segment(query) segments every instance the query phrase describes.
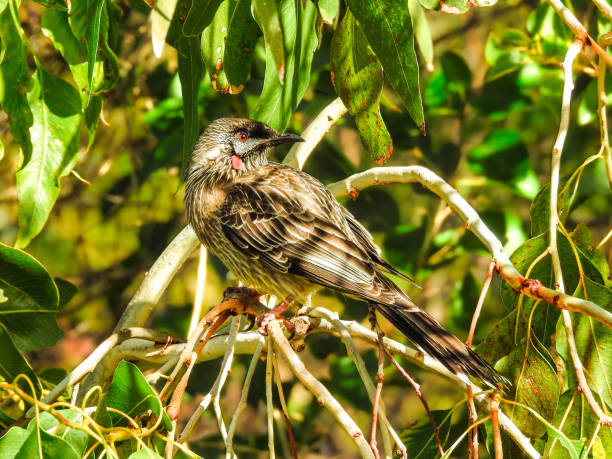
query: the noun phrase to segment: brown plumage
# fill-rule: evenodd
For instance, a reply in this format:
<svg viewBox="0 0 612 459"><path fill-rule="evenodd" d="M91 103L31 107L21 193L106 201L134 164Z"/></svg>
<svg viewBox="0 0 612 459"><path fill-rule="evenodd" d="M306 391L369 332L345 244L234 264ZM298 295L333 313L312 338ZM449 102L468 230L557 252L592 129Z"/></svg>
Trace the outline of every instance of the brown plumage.
<svg viewBox="0 0 612 459"><path fill-rule="evenodd" d="M204 244L244 283L262 293L270 293L282 299L290 295L301 301L321 285L367 302L424 351L437 359L452 372L475 376L493 387L498 382L508 383L488 363L413 303L411 299L383 273L405 276L383 260L370 234L333 196L323 184L304 172L266 160L269 150L279 144L301 141L300 137L290 134L280 134L264 124L252 120L224 118L212 122L199 139L192 153L187 173L185 199L188 220Z"/></svg>

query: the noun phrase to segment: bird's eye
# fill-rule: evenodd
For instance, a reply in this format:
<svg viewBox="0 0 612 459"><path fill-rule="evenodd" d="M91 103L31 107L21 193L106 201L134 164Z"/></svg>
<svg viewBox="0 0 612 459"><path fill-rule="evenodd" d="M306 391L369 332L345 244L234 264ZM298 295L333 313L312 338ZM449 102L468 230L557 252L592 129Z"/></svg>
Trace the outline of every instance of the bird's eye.
<svg viewBox="0 0 612 459"><path fill-rule="evenodd" d="M246 141L248 137L246 133L244 132L239 132L237 135L237 139L242 142L244 142Z"/></svg>

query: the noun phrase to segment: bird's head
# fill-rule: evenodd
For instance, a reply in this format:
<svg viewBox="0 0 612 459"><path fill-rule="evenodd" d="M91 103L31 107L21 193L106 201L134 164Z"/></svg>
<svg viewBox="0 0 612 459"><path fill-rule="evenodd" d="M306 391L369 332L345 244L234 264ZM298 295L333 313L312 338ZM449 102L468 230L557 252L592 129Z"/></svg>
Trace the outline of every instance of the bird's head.
<svg viewBox="0 0 612 459"><path fill-rule="evenodd" d="M254 170L266 163L268 155L272 147L287 143L302 142L302 138L294 134L280 133L263 123L248 119L226 118L221 118L210 123L198 140L191 154L187 175L187 179L195 172L200 171L219 181L230 180L241 174Z"/></svg>

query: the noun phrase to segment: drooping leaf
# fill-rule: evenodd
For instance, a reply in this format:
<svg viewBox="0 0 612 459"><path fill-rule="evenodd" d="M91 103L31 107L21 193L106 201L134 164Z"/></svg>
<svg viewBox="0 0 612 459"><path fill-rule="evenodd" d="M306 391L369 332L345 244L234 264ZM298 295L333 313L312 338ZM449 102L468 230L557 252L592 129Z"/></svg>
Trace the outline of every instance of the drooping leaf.
<svg viewBox="0 0 612 459"><path fill-rule="evenodd" d="M152 45L155 56L159 58L161 55L170 23L178 0L156 0L151 14L152 32Z"/></svg>
<svg viewBox="0 0 612 459"><path fill-rule="evenodd" d="M414 47L414 40L412 22L409 12L404 1L398 0L348 0L347 2L352 12L361 25L369 43L383 67L386 76L408 110L410 115L420 129L424 132L425 124L419 85L418 64Z"/></svg>
<svg viewBox="0 0 612 459"><path fill-rule="evenodd" d="M42 265L32 257L23 251L0 244L0 286L6 301L0 303L0 322L6 329L18 349L23 352L53 345L63 334L56 324L56 315L74 292L74 288L64 281L60 281L61 290Z"/></svg>
<svg viewBox="0 0 612 459"><path fill-rule="evenodd" d="M37 458L41 457L41 452L43 458L79 459L80 457L67 441L59 436L54 435L42 429L37 427L36 423L31 422L26 430L20 427L12 427L6 435L0 439L0 456L4 459Z"/></svg>
<svg viewBox="0 0 612 459"><path fill-rule="evenodd" d="M263 90L250 118L261 121L278 130L282 130L286 127L293 112L297 107L302 98L310 80L310 69L317 42L315 31L315 26L317 11L313 2L309 0L303 3L290 0L281 0L279 7L280 17L283 33L285 60L286 68L284 85L280 84L274 58L270 47L266 47L266 69Z"/></svg>
<svg viewBox="0 0 612 459"><path fill-rule="evenodd" d="M118 366L115 372L107 394L107 406L120 411L128 415L133 418L150 410L157 416L162 416L162 423L166 429L172 430L172 425L169 418L162 406L159 398L155 392L147 382L141 371L134 365L125 361L121 361ZM112 412L110 414L114 425L124 422L125 418L119 414Z"/></svg>
<svg viewBox="0 0 612 459"><path fill-rule="evenodd" d="M28 66L26 48L22 40L18 12L19 4L18 0L10 0L5 6L4 10L0 12L0 106L7 115L12 136L21 147L24 157L23 165L29 162L32 152L32 144L29 129L33 122L33 115L26 95L33 83Z"/></svg>
<svg viewBox="0 0 612 459"><path fill-rule="evenodd" d="M212 85L217 92L224 93L236 94L241 92L249 76L253 58L254 47L258 37L259 30L250 12L250 2L246 0L224 0L219 7L211 23L204 31L202 38L202 56L210 77Z"/></svg>
<svg viewBox="0 0 612 459"><path fill-rule="evenodd" d="M266 46L266 52L270 54L270 59L274 64L280 84L284 85L285 73L286 69L285 62L286 57L285 54L286 46L283 46L286 42L283 37L283 30L281 27L281 20L279 14L279 7L276 0L253 0L253 8L256 19L263 33Z"/></svg>
<svg viewBox="0 0 612 459"><path fill-rule="evenodd" d="M190 37L192 36L199 37L203 31L211 22L217 10L222 2L222 0L193 0L190 8L185 18L182 30L184 35Z"/></svg>
<svg viewBox="0 0 612 459"><path fill-rule="evenodd" d="M230 12L229 21L227 27L228 31L223 54L223 60L222 64L233 94L241 91L249 76L252 65L255 46L260 35L260 31L251 13L251 4L250 0L238 0L235 4Z"/></svg>
<svg viewBox="0 0 612 459"><path fill-rule="evenodd" d="M200 127L198 111L198 90L203 77L204 67L201 57L200 44L200 37L181 37L176 45L178 52L178 70L182 91L184 118L183 143L183 157L181 171L181 176L184 177L189 156L192 148L196 141L200 131Z"/></svg>
<svg viewBox="0 0 612 459"><path fill-rule="evenodd" d="M85 123L89 134L88 149L93 142L102 107L102 96L90 95L88 89L90 85L89 78L89 66L86 46L75 37L69 24L69 18L67 13L50 9L44 9L42 17L42 29L44 34L51 39L52 43L69 65L73 77L80 93L82 107L85 107ZM104 75L103 62L97 61L94 66L92 87L100 87Z"/></svg>
<svg viewBox="0 0 612 459"><path fill-rule="evenodd" d="M380 164L390 157L393 146L391 139L380 113L379 106L383 83L382 67L369 46L361 28L348 8L333 37L331 44L330 57L336 90L342 100L355 120L362 142L374 160Z"/></svg>
<svg viewBox="0 0 612 459"><path fill-rule="evenodd" d="M80 96L76 90L65 81L48 73L39 67L35 73L35 85L28 94L28 101L32 109L34 123L31 129L32 138L36 139L30 161L17 173L17 187L19 202L19 226L17 246L24 247L41 231L59 194L59 179L71 172L77 158L79 134L82 120Z"/></svg>

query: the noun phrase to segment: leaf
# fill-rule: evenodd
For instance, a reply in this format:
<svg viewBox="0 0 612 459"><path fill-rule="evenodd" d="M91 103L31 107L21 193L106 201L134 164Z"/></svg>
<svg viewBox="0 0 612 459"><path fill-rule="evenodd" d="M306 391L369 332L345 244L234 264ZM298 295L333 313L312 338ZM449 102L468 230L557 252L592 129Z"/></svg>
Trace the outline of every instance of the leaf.
<svg viewBox="0 0 612 459"><path fill-rule="evenodd" d="M425 131L425 125L419 85L418 63L414 49L414 43L412 22L404 1L400 0L347 0L350 9L361 25L369 43L383 67L386 76L408 110L410 115L421 131Z"/></svg>
<svg viewBox="0 0 612 459"><path fill-rule="evenodd" d="M321 16L323 23L331 25L334 21L338 14L340 1L338 0L319 0L318 3L319 12Z"/></svg>
<svg viewBox="0 0 612 459"><path fill-rule="evenodd" d="M22 40L22 33L18 12L19 1L11 0L5 6L4 10L0 12L0 105L2 109L8 116L8 121L13 138L21 147L24 157L23 164L27 164L31 158L32 146L29 129L33 122L33 115L26 95L33 83L28 66L26 48Z"/></svg>
<svg viewBox="0 0 612 459"><path fill-rule="evenodd" d="M20 427L12 427L9 431L0 441L0 456L4 459L37 458L41 457L46 458L79 459L79 456L66 440L60 437L51 434L37 427L35 421L29 424L27 430Z"/></svg>
<svg viewBox="0 0 612 459"><path fill-rule="evenodd" d="M283 85L285 77L285 52L286 48L283 33L281 26L281 20L279 14L279 9L276 0L253 0L253 8L256 20L263 32L266 49L266 55L270 54L270 59L274 64L280 84Z"/></svg>
<svg viewBox="0 0 612 459"><path fill-rule="evenodd" d="M538 193L532 202L530 209L531 231L532 235L544 233L548 231L550 220L550 185L548 182ZM564 224L569 214L571 203L571 193L567 193L558 195L558 213L560 221Z"/></svg>
<svg viewBox="0 0 612 459"><path fill-rule="evenodd" d="M369 46L361 28L348 8L331 41L330 57L334 84L338 94L355 120L362 142L374 160L380 164L390 157L393 147L391 139L380 113L379 106L383 83L382 67Z"/></svg>
<svg viewBox="0 0 612 459"><path fill-rule="evenodd" d="M68 10L68 6L66 0L35 0L36 2L41 4L50 9L56 10L59 11L64 11L64 12Z"/></svg>
<svg viewBox="0 0 612 459"><path fill-rule="evenodd" d="M65 12L55 11L51 9L44 9L42 17L42 29L44 34L51 39L52 43L69 65L71 72L81 96L81 105L85 108L85 124L89 133L88 149L93 142L102 107L102 97L90 94L88 90L90 86L89 77L89 68L87 52L87 47L77 39L70 28L68 14ZM93 87L99 87L104 77L103 63L98 61L94 66Z"/></svg>
<svg viewBox="0 0 612 459"><path fill-rule="evenodd" d="M217 10L222 2L222 0L193 0L192 5L188 12L183 25L183 34L188 37L194 36L199 37L202 32L211 22Z"/></svg>
<svg viewBox="0 0 612 459"><path fill-rule="evenodd" d="M250 13L250 0L225 0L218 9L211 23L205 30L202 36L202 56L215 91L222 93L237 94L241 92L249 76L253 58L254 47L258 37L259 30Z"/></svg>
<svg viewBox="0 0 612 459"><path fill-rule="evenodd" d="M417 0L408 0L408 4L410 13L413 23L415 38L420 51L425 61L427 70L429 71L433 71L433 61L434 57L433 42L430 30L425 15L423 8Z"/></svg>
<svg viewBox="0 0 612 459"><path fill-rule="evenodd" d="M128 458L129 459L163 459L163 457L151 450L147 448L148 449L142 449L131 454Z"/></svg>
<svg viewBox="0 0 612 459"><path fill-rule="evenodd" d="M527 361L523 371L522 364L525 357L527 339L523 339L518 345L513 347L510 353L501 359L495 366L496 370L508 377L513 383L515 389L514 400L531 408L548 421L552 420L555 414L560 393L560 388L553 359L545 348L539 342L536 337L532 335L527 348ZM538 438L546 433L546 426L539 421L526 409L514 406L506 407L507 413L521 431L526 435L532 438Z"/></svg>
<svg viewBox="0 0 612 459"><path fill-rule="evenodd" d="M251 13L251 0L238 0L231 11L227 27L228 31L223 54L223 68L225 72L233 94L240 92L248 79L251 69L253 61L255 46L260 35L260 31Z"/></svg>
<svg viewBox="0 0 612 459"><path fill-rule="evenodd" d="M181 177L185 176L188 158L200 132L200 127L198 111L198 92L203 75L204 67L201 59L200 40L198 37L181 37L177 43L178 55L178 72L181 85L183 102L184 121L183 140L183 157L181 171Z"/></svg>
<svg viewBox="0 0 612 459"><path fill-rule="evenodd" d="M42 265L32 257L23 251L9 247L0 243L0 286L7 301L0 303L0 322L6 329L12 338L17 348L22 352L33 350L52 345L64 334L58 327L55 318L61 307L66 302L65 298L70 296L70 289L65 281L61 281L64 300L60 299L60 292L56 284Z"/></svg>
<svg viewBox="0 0 612 459"><path fill-rule="evenodd" d="M420 3L426 8L434 10L440 10L446 13L455 14L461 14L466 12L473 6L478 6L485 7L494 5L498 0L479 0L477 3L470 0L449 0L445 1L437 0L419 0Z"/></svg>
<svg viewBox="0 0 612 459"><path fill-rule="evenodd" d="M161 57L161 55L170 23L178 0L156 0L151 14L152 32L152 41L153 51L156 57Z"/></svg>
<svg viewBox="0 0 612 459"><path fill-rule="evenodd" d="M608 406L612 406L612 360L609 355L612 344L612 330L605 325L583 314L572 314L572 320L577 351L586 374L589 385L595 392L599 393ZM608 311L612 311L612 289L592 280L587 277L585 281L586 287L586 297ZM567 339L563 323L558 321L556 337L556 345L559 356L563 358L566 363L568 384L571 389L577 386L576 378L567 346ZM581 285L574 294L579 297L586 298Z"/></svg>
<svg viewBox="0 0 612 459"><path fill-rule="evenodd" d="M172 425L168 416L163 408L160 400L155 392L147 382L144 376L136 366L126 361L121 361L118 366L115 372L107 394L107 405L134 418L150 410L157 416L162 415L162 423L167 430L172 430ZM111 411L110 415L115 426L125 421L125 417Z"/></svg>
<svg viewBox="0 0 612 459"><path fill-rule="evenodd" d="M100 33L102 17L102 13L104 10L105 4L105 0L97 0L95 9L93 13L92 22L88 28L87 41L88 69L88 95L90 96L93 91L94 66L95 66L100 38ZM88 97L87 106L89 103L89 99Z"/></svg>
<svg viewBox="0 0 612 459"><path fill-rule="evenodd" d="M39 419L41 431L52 432L54 436L64 439L70 446L78 457L82 457L86 450L88 442L90 437L85 431L69 427L61 424L58 418L47 412L42 412ZM61 416L70 421L82 421L82 416L78 411L71 409L62 409L57 411ZM36 419L32 419L29 424L28 428L35 428Z"/></svg>
<svg viewBox="0 0 612 459"><path fill-rule="evenodd" d="M286 127L293 112L297 107L302 98L310 80L310 70L313 57L317 44L315 29L317 10L312 1L308 0L304 3L291 0L281 0L280 5L280 21L282 25L286 68L284 85L279 80L271 47L266 47L266 69L263 90L250 118L261 121L278 130L282 130Z"/></svg>
<svg viewBox="0 0 612 459"><path fill-rule="evenodd" d="M32 369L27 361L16 347L10 335L0 321L0 375L6 382L13 382L16 377L20 374L26 375L30 381L32 381L36 390L40 390L40 385L37 378ZM31 393L31 389L27 382L22 380L18 383L22 389L28 393Z"/></svg>
<svg viewBox="0 0 612 459"><path fill-rule="evenodd" d="M401 432L400 437L402 441L406 446L409 457L416 459L419 458L433 458L438 456L439 454L435 437L429 416L423 416L415 425ZM451 410L434 410L431 413L439 430L440 440L443 446L448 438L451 426Z"/></svg>
<svg viewBox="0 0 612 459"><path fill-rule="evenodd" d="M82 119L79 93L69 84L63 80L48 73L43 68L38 68L35 74L35 84L28 96L34 119L34 123L30 130L33 138L38 140L34 146L31 159L17 174L17 189L19 201L19 228L16 246L25 247L42 229L59 194L59 179L71 171L77 158L79 134Z"/></svg>

